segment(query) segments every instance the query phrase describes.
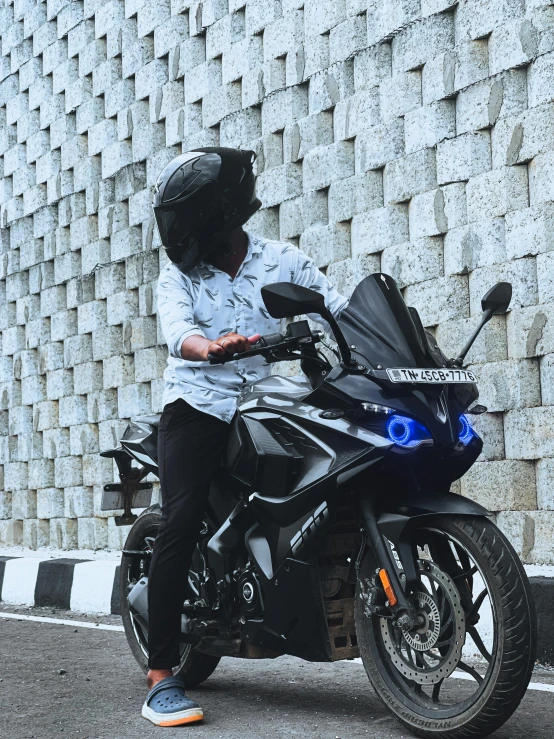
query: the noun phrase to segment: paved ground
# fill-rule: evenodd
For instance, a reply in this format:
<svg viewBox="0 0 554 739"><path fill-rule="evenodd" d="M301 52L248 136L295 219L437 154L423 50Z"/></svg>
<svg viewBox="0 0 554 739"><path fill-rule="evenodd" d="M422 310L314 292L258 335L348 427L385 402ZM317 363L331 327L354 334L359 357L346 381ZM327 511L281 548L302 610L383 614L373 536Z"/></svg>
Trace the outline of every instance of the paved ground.
<svg viewBox="0 0 554 739"><path fill-rule="evenodd" d="M128 650L122 633L43 623L2 619L0 613L0 662L5 669L0 684L0 739L59 739L61 735L79 739L150 739L170 734L196 735L199 739L254 739L300 737L313 737L317 739L399 739L410 735L388 715L370 688L361 665L346 662L329 665L317 665L290 658L268 661L223 660L214 674L202 688L190 693L204 706L207 717L205 725L175 729L157 729L139 717L144 691L144 679ZM554 716L554 694L530 691L516 714L505 727L494 735L498 739L518 739L522 736L538 739L551 739ZM68 618L69 614L23 609L21 613ZM552 673L540 671L533 679L553 683ZM118 623L113 617L103 622Z"/></svg>

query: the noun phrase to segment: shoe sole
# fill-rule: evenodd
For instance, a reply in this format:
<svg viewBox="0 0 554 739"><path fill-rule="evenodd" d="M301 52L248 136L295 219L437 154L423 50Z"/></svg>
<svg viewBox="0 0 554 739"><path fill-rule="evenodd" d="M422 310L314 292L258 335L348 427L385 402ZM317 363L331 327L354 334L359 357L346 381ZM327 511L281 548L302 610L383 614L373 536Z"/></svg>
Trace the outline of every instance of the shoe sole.
<svg viewBox="0 0 554 739"><path fill-rule="evenodd" d="M195 708L169 714L158 714L146 705L142 706L142 717L152 722L154 725L162 727L170 727L199 722L205 720L202 708Z"/></svg>

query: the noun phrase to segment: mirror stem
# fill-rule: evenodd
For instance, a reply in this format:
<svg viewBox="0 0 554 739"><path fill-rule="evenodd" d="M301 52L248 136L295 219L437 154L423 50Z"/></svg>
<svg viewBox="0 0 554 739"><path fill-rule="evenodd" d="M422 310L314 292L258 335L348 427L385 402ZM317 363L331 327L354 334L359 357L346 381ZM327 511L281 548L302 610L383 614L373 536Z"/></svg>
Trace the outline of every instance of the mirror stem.
<svg viewBox="0 0 554 739"><path fill-rule="evenodd" d="M335 318L327 309L322 316L328 323L332 331L338 347L342 360L343 365L347 367L352 367L358 364L353 360L349 346Z"/></svg>
<svg viewBox="0 0 554 739"><path fill-rule="evenodd" d="M461 367L466 356L474 342L484 326L492 317L494 313L494 308L490 308L484 312L480 323L460 353L458 357L452 360L454 366Z"/></svg>

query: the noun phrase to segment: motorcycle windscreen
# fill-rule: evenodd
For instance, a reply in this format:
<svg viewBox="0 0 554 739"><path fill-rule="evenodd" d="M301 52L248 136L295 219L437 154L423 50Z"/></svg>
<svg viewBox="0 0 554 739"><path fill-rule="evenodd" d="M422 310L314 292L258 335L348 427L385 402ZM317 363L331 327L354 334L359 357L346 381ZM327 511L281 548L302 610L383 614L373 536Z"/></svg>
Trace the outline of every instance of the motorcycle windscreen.
<svg viewBox="0 0 554 739"><path fill-rule="evenodd" d="M349 345L355 347L354 353L362 356L369 366L386 368L393 367L417 367L422 368L442 366L433 356L421 323L416 313L413 318L394 279L388 275L381 273L375 273L362 280L356 288L346 309L342 312L339 323Z"/></svg>

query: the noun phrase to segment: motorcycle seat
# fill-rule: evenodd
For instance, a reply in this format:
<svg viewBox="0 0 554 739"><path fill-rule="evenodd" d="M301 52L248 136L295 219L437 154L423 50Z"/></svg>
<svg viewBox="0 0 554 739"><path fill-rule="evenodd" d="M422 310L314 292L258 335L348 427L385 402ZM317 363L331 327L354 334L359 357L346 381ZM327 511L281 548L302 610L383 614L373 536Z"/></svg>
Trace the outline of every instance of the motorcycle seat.
<svg viewBox="0 0 554 739"><path fill-rule="evenodd" d="M159 425L161 417L161 414L150 414L141 416L136 419L139 422L148 424L157 430L158 430Z"/></svg>

